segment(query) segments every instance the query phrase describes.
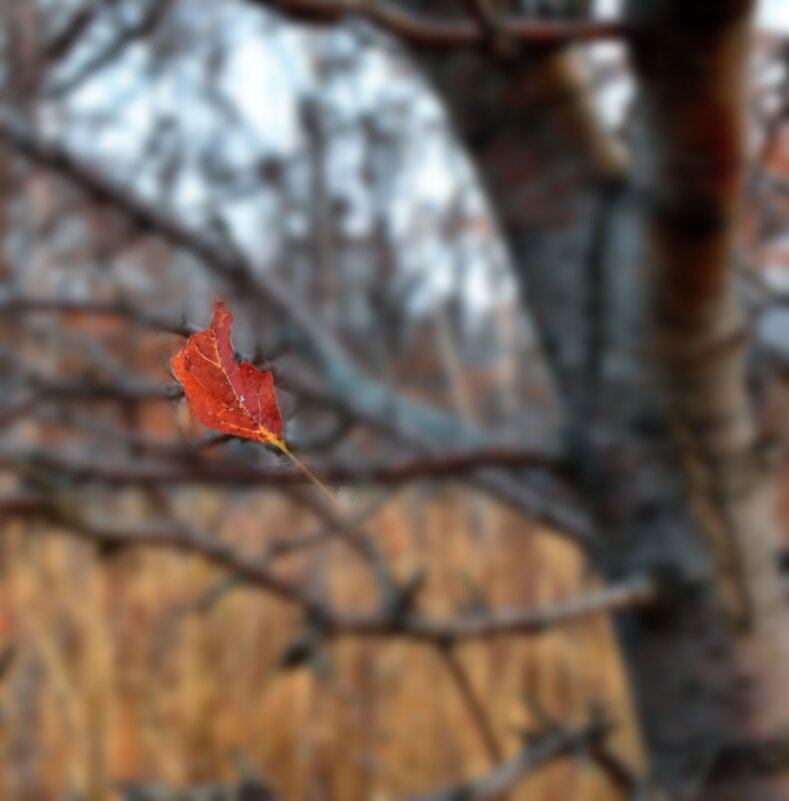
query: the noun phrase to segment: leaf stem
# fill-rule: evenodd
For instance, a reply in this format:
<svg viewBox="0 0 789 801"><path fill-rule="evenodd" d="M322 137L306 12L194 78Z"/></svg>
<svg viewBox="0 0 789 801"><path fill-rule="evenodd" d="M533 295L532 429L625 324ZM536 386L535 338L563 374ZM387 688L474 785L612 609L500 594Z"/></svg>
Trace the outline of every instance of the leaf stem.
<svg viewBox="0 0 789 801"><path fill-rule="evenodd" d="M280 440L274 439L273 443L289 460L307 476L314 485L320 489L322 493L326 496L339 511L345 514L347 511L337 495L329 489L327 485L303 462L290 450L284 440Z"/></svg>

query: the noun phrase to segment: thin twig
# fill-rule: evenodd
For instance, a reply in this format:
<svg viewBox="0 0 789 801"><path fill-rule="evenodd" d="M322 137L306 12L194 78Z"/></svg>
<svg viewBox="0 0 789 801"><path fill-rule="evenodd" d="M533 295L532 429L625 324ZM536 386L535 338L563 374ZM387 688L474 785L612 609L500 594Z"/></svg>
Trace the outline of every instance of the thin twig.
<svg viewBox="0 0 789 801"><path fill-rule="evenodd" d="M441 648L439 652L440 657L468 712L470 718L476 729L490 759L494 765L503 759L503 750L489 717L488 712L478 696L467 673L454 650L450 648Z"/></svg>

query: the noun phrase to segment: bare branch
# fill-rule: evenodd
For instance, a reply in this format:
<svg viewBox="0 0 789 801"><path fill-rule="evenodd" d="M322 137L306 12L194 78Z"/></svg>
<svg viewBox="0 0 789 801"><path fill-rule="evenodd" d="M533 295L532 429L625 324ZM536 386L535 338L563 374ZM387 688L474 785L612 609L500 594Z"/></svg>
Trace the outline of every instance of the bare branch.
<svg viewBox="0 0 789 801"><path fill-rule="evenodd" d="M484 801L502 798L505 793L542 768L560 759L583 755L591 749L604 743L612 729L612 724L606 721L593 720L581 727L553 727L541 733L524 746L517 755L493 768L489 773L472 780L430 793L409 797L403 801ZM214 797L235 797L240 794L245 798L243 788L251 787L250 798L259 798L253 792L260 792L260 800L276 801L280 799L267 783L253 776L244 783L227 787L207 786L175 791L165 786L125 783L120 788L126 801L172 801L202 797L208 792Z"/></svg>
<svg viewBox="0 0 789 801"><path fill-rule="evenodd" d="M606 722L593 722L581 729L561 728L547 732L526 746L517 756L495 768L489 773L477 779L435 792L412 797L409 801L482 801L498 797L541 768L558 759L584 753L594 744L603 741L612 727Z"/></svg>
<svg viewBox="0 0 789 801"><path fill-rule="evenodd" d="M33 312L61 314L73 313L102 316L115 316L128 319L139 325L152 330L187 337L197 332L200 327L164 315L160 315L139 307L134 306L123 300L109 301L98 301L90 299L79 299L59 297L39 297L6 292L0 292L0 316L23 315Z"/></svg>
<svg viewBox="0 0 789 801"><path fill-rule="evenodd" d="M476 729L489 757L493 763L501 762L503 758L503 750L490 718L487 710L475 690L467 673L457 654L451 649L444 648L438 652L467 710L472 723Z"/></svg>
<svg viewBox="0 0 789 801"><path fill-rule="evenodd" d="M258 558L265 564L272 564L275 560L322 546L333 540L336 528L332 523L325 523L319 527L306 532L268 541ZM202 613L208 610L230 591L243 585L234 575L226 575L216 581L200 594L198 598L189 604L187 610ZM355 513L347 523L351 527L355 528L364 524L368 518L376 513L395 493L389 492L382 494L371 504Z"/></svg>
<svg viewBox="0 0 789 801"><path fill-rule="evenodd" d="M514 449L479 443L454 454L436 454L423 457L420 469L414 456L412 465L402 464L393 471L403 473L402 480L419 476L473 473L473 483L482 490L538 521L545 523L574 540L584 543L591 537L591 526L580 510L574 508L571 493L557 493L557 487L530 488L524 479L515 484L485 468L539 466L550 468L556 479L556 470L561 467L562 450L556 443L543 440ZM121 316L152 329L186 336L198 330L197 326L174 320L134 307L121 301L105 302L8 295L0 297L0 314L19 314L27 312L57 313L70 311L91 314ZM274 371L278 384L312 400L335 409L349 420L355 420L391 431L393 419L384 414L388 407L393 411L398 434L404 433L397 422L398 410L407 410L395 395L387 405L385 398L372 414L356 405L357 397L347 392L333 396L301 372L290 367L266 364ZM44 387L50 397L70 398L75 394L80 397L138 400L180 397L179 387L118 387L116 394L107 386L84 385L80 388L39 379L37 386ZM162 443L136 442L138 446L162 454ZM477 431L456 420L458 427L469 436L477 437ZM450 440L455 445L464 441L462 437ZM2 119L0 115L0 137L2 133ZM177 455L185 455L182 447ZM248 360L255 361L254 357L245 356ZM406 406L416 406L408 400ZM357 468L355 473L366 472Z"/></svg>
<svg viewBox="0 0 789 801"><path fill-rule="evenodd" d="M91 165L59 146L44 139L10 108L0 105L0 140L35 162L65 177L94 197L110 204L127 216L141 228L198 258L211 273L243 295L252 296L269 305L298 331L300 349L317 370L326 387L326 394L353 416L376 424L421 447L428 443L450 443L473 446L491 444L489 436L453 416L411 400L360 373L328 332L320 326L307 308L267 275L261 274L245 256L224 242L217 242L102 174Z"/></svg>
<svg viewBox="0 0 789 801"><path fill-rule="evenodd" d="M160 548L179 551L197 556L237 577L239 581L266 591L284 602L297 606L319 627L323 637L330 639L338 637L383 638L399 637L446 648L456 642L512 635L537 635L560 626L575 623L600 614L650 607L660 602L663 593L651 579L640 577L536 609L507 609L450 620L437 619L413 612L410 608L357 613L333 608L308 590L279 576L268 565L213 536L172 521L147 523L136 527L119 525L115 522L90 519L83 514L72 494L66 504L40 497L37 501L26 494L0 497L0 511L5 516L39 516L63 527L63 533L104 547L115 548Z"/></svg>
<svg viewBox="0 0 789 801"><path fill-rule="evenodd" d="M348 19L364 20L414 46L436 49L477 47L486 44L487 32L473 20L439 20L411 12L383 0L247 0L250 4L277 11L295 20L315 24L329 24ZM581 21L565 22L541 20L522 20L513 18L501 22L508 39L522 46L558 46L574 43L587 43L612 40L619 40L633 36L635 32L621 22L599 21Z"/></svg>
<svg viewBox="0 0 789 801"><path fill-rule="evenodd" d="M281 462L269 465L251 465L221 458L201 459L187 449L172 447L167 462L118 459L80 459L72 455L53 451L0 449L0 464L20 469L33 461L38 468L69 477L75 481L89 481L111 485L164 485L197 484L238 487L311 485L312 480L302 468L290 462ZM418 456L378 462L311 462L308 466L323 482L337 486L347 486L360 484L397 485L422 478L452 478L492 467L513 469L534 466L556 465L548 455L517 449L496 448L474 451ZM84 394L76 383L73 390L82 398L95 396L96 387L86 386ZM168 455L163 445L159 450L160 455ZM162 391L161 397L169 397L169 392ZM139 437L134 442L146 442Z"/></svg>
<svg viewBox="0 0 789 801"><path fill-rule="evenodd" d="M141 13L138 19L128 24L123 24L119 26L115 36L95 53L73 74L56 83L47 93L51 96L60 96L74 90L121 56L123 52L136 42L151 34L170 10L173 0L151 0ZM92 17L87 11L82 14L76 14L71 27L66 29L61 35L47 45L47 56L60 55L90 22Z"/></svg>
<svg viewBox="0 0 789 801"><path fill-rule="evenodd" d="M43 58L49 64L53 64L68 55L77 44L93 22L103 6L97 4L86 4L73 13L60 30L56 31L43 45Z"/></svg>

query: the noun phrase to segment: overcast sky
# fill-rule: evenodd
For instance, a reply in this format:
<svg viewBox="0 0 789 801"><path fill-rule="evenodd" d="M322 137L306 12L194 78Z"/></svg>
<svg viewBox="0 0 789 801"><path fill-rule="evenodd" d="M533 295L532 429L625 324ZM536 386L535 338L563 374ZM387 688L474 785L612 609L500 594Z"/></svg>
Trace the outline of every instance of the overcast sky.
<svg viewBox="0 0 789 801"><path fill-rule="evenodd" d="M789 31L789 2L786 0L762 0L760 10L761 22L766 25L772 27L779 27L783 30Z"/></svg>
<svg viewBox="0 0 789 801"><path fill-rule="evenodd" d="M169 60L165 70L146 71L145 46L128 48L121 56L71 94L70 109L77 114L64 119L59 112L54 118L58 135L68 138L77 151L90 147L91 158L100 158L133 178L140 189L159 195L157 165L141 159L135 149L144 147L163 120L172 119L188 127L189 137L179 151L181 168L178 179L168 186L168 197L190 220L194 211L199 216L213 189L202 180L198 167L210 152L216 159L219 141L223 163L239 169L265 151L286 157L303 146L298 100L314 83L314 48L304 46L310 41L299 28L264 26L264 16L247 9L237 9L229 4L226 17L216 8L216 30L233 40L222 62L220 86L235 104L239 117L231 128L206 101L200 53L187 50ZM430 120L441 116L426 96L417 103L419 86L399 69L394 71L386 58L367 51L360 69L338 86L322 87L321 96L338 112L349 118L363 107L374 109L399 95L412 98L411 108L418 106L423 129L434 132L404 146L405 155L397 169L398 185L407 187L408 203L397 204L393 220L399 233L412 230L426 207L445 208L457 192L463 164L447 146L447 139ZM223 205L223 219L241 243L263 261L278 240L260 236L267 223L259 197L243 195ZM355 220L364 227L366 204L350 179L358 174L358 148L350 134L341 138L346 151L335 155L344 196L354 195ZM789 0L759 0L759 27L789 32ZM621 82L599 96L606 115L617 121L629 90ZM442 259L428 236L423 248L412 246L408 251L416 263L429 264L431 277L450 274L435 267ZM621 0L599 0L600 10L615 16ZM201 31L195 31L195 41L199 43Z"/></svg>

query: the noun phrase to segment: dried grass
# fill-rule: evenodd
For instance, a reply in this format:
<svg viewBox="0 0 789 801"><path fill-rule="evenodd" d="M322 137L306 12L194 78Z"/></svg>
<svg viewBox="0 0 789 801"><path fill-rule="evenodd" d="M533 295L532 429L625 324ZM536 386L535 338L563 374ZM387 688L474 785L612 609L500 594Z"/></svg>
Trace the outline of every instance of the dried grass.
<svg viewBox="0 0 789 801"><path fill-rule="evenodd" d="M231 752L241 753L289 800L385 801L487 770L489 757L441 660L430 649L404 643L335 643L314 667L282 672L277 659L300 625L293 611L251 589L237 589L200 614L193 603L218 576L198 561L160 553L125 553L103 560L85 546L30 524L6 524L3 530L3 580L0 590L0 625L5 639L16 643L18 654L0 689L3 713L0 759L3 798L15 801L61 800L71 791L90 801L112 797L113 782L130 778L185 784L234 778ZM403 577L423 565L431 576L422 602L435 613L450 614L479 593L492 605L542 603L574 592L592 583L571 547L549 536L529 531L521 519L458 491L421 488L403 494L377 514L370 527ZM517 749L519 729L532 724L527 697L552 713L570 720L583 720L591 702L601 700L624 725L614 741L624 755L636 755L624 684L606 620L598 619L537 638L500 640L464 646L458 653L506 751ZM618 797L593 764L578 759L553 767L524 783L512 799L604 801ZM359 606L371 600L370 580L341 546L335 545L283 562L282 569L324 580L340 602ZM254 549L267 538L308 524L281 500L243 495L218 532ZM185 505L205 520L216 510L217 497L194 492Z"/></svg>

